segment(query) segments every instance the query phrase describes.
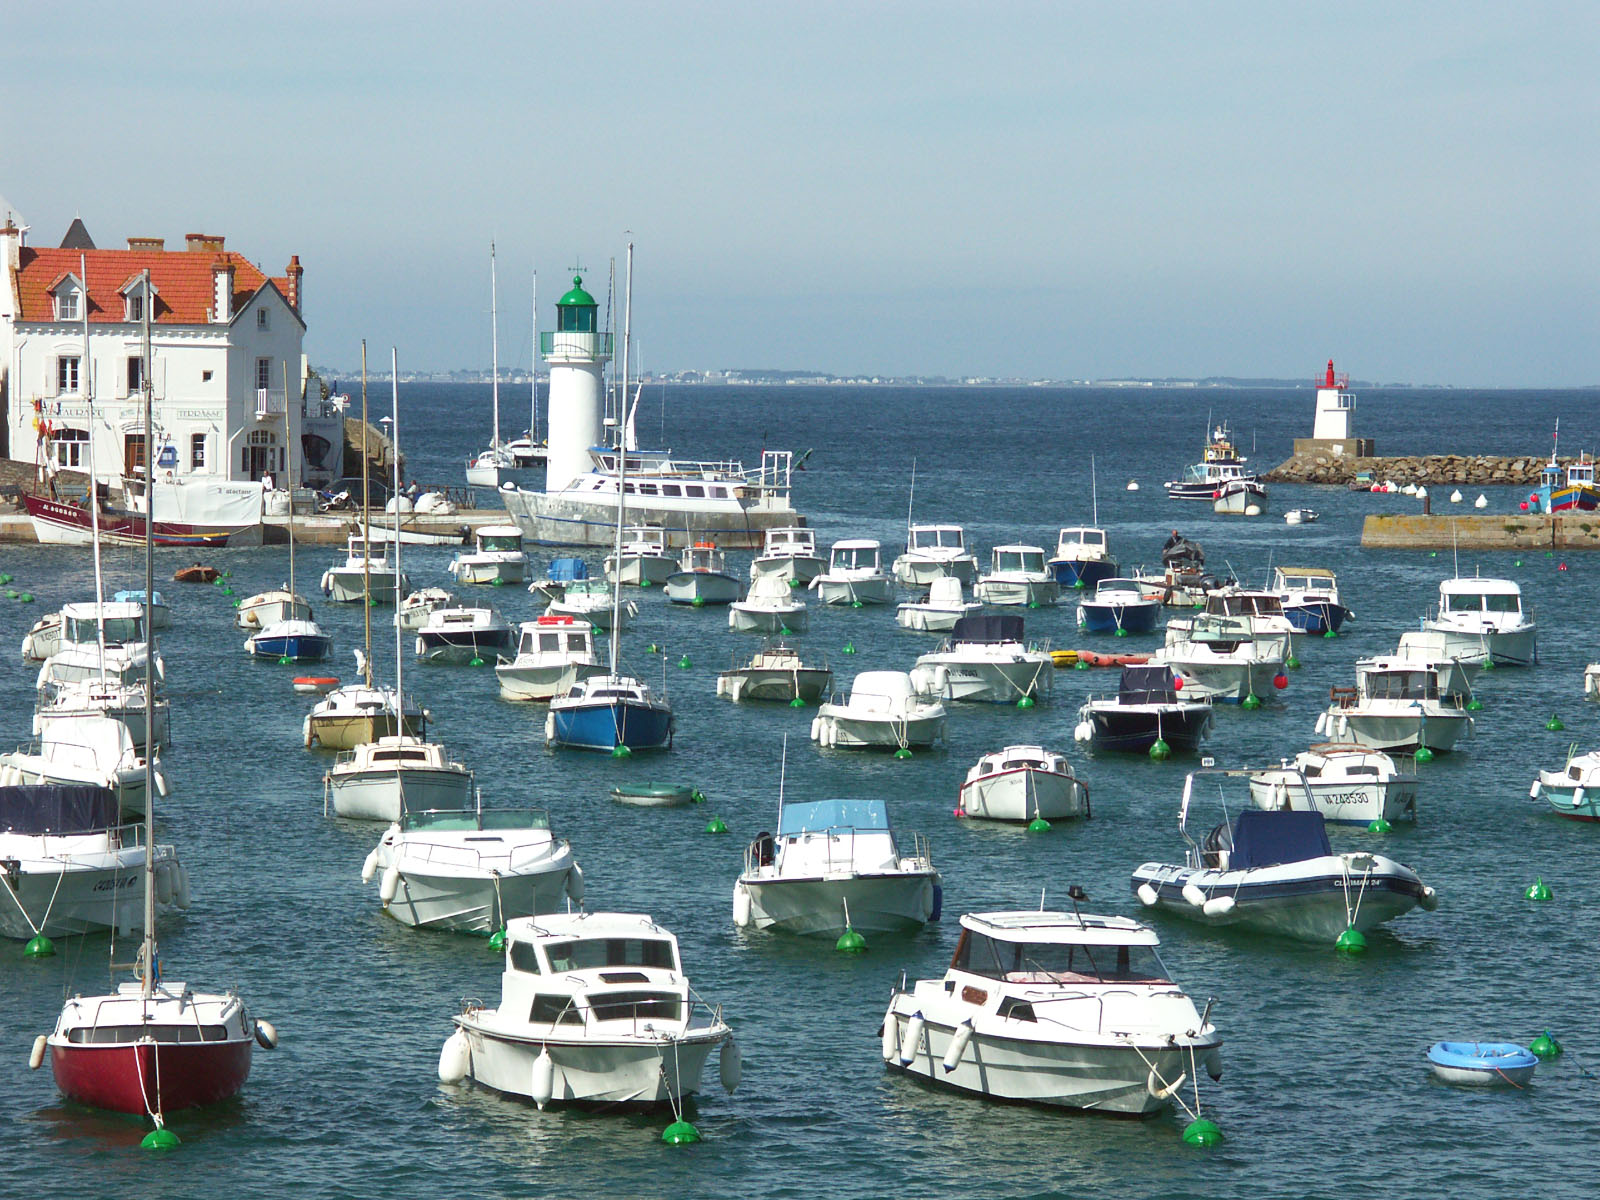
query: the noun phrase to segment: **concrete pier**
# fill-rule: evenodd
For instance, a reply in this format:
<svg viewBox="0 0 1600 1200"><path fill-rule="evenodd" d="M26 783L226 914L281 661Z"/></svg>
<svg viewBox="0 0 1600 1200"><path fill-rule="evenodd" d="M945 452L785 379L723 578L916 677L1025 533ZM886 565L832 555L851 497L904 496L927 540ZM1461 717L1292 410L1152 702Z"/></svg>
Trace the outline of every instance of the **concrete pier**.
<svg viewBox="0 0 1600 1200"><path fill-rule="evenodd" d="M1454 547L1464 550L1600 550L1600 511L1550 515L1536 514L1375 514L1365 517L1361 540L1362 548L1444 550Z"/></svg>

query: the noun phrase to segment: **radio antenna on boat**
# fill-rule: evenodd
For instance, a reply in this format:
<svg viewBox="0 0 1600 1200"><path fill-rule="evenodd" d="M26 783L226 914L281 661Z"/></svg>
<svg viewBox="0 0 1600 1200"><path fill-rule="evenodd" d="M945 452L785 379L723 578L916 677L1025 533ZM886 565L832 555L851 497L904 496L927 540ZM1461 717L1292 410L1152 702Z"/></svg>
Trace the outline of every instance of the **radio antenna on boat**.
<svg viewBox="0 0 1600 1200"><path fill-rule="evenodd" d="M910 489L908 495L908 509L907 524L908 532L912 524L914 499L916 462L916 458L914 455L911 467Z"/></svg>
<svg viewBox="0 0 1600 1200"><path fill-rule="evenodd" d="M1096 477L1095 456L1091 453L1091 488L1092 510L1092 524L1098 528L1097 482Z"/></svg>
<svg viewBox="0 0 1600 1200"><path fill-rule="evenodd" d="M787 745L788 733L785 732L782 739L780 766L780 776L778 800L778 814L779 826L781 829L781 821L784 802L784 795L786 772Z"/></svg>

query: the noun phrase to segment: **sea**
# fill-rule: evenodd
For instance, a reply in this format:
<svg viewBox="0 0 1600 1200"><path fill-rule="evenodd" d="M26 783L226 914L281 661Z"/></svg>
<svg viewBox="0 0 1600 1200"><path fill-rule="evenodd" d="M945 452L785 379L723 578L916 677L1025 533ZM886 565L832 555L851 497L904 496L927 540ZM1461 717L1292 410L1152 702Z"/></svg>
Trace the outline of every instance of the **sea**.
<svg viewBox="0 0 1600 1200"><path fill-rule="evenodd" d="M547 1110L437 1078L438 1053L465 996L496 1002L502 965L483 938L412 931L386 916L360 869L383 827L325 816L322 777L333 755L302 748L307 699L289 687L296 668L247 659L232 602L288 579L286 546L207 552L225 587L170 583L194 552L158 551L155 569L175 618L163 640L174 735L157 829L190 869L193 904L160 928L166 976L209 989L234 986L282 1035L235 1102L170 1118L180 1149L141 1151L145 1122L69 1105L26 1057L69 995L107 990L134 947L102 936L58 938L55 958L27 960L19 942L0 945L1 1196L588 1197L1013 1197L1592 1196L1600 1044L1596 1014L1600 827L1562 820L1528 795L1536 773L1600 742L1600 707L1583 697L1582 668L1600 653L1600 558L1577 553L1362 550L1365 515L1418 510L1414 497L1275 485L1264 517L1225 517L1163 494L1220 421L1257 466L1277 464L1313 423L1311 389L688 386L644 389L639 434L686 457L757 459L763 447L808 451L793 497L822 540L872 536L898 554L908 519L962 523L983 560L995 543L1053 545L1058 527L1099 520L1124 568L1154 564L1173 528L1205 546L1208 566L1260 584L1276 564L1332 567L1354 616L1339 639L1299 639L1300 669L1257 712L1222 706L1207 751L1222 766L1274 764L1311 744L1330 686L1352 683L1355 658L1387 650L1435 604L1440 579L1478 573L1517 580L1540 622L1539 665L1484 674L1474 735L1422 769L1417 821L1382 834L1336 826L1335 849L1380 851L1413 866L1441 899L1375 932L1365 955L1143 914L1128 879L1141 862L1182 860L1176 813L1191 760L1090 756L1072 740L1080 704L1117 686L1112 670L1057 671L1053 701L1033 707L957 705L944 748L910 757L816 748L807 737L813 712L718 699L715 674L752 653L759 639L730 632L723 609L677 607L641 589L622 661L669 694L678 728L671 752L623 760L545 747L543 710L499 700L492 669L419 664L403 638L404 682L434 714L433 734L474 770L486 804L543 806L584 867L591 909L648 913L677 934L694 989L722 1009L743 1053L743 1085L725 1095L713 1062L688 1113L704 1141L674 1148L659 1138L671 1115ZM879 1025L896 982L943 974L964 912L1067 906L1070 885L1086 890L1085 910L1151 920L1174 978L1211 1014L1225 1041L1222 1080L1201 1080L1200 1107L1226 1138L1207 1150L1183 1142L1186 1113L1126 1120L986 1102L887 1073L880 1058ZM881 797L900 831L926 833L944 880L943 920L850 956L821 941L736 930L730 900L746 844L775 819L781 777L786 798ZM1355 427L1384 453L1548 454L1558 416L1564 454L1600 444L1595 391L1360 390ZM1093 792L1093 816L1038 833L952 817L958 784L983 752L1028 741L1065 749ZM28 625L63 602L93 595L88 550L5 545L0 566L34 602L0 599L0 743L28 741L36 668L16 656ZM463 463L490 435L489 387L419 383L400 386L400 435L411 475L425 485L461 485ZM828 661L842 690L859 670L908 667L938 639L898 629L891 608L816 609L804 648ZM1464 1090L1432 1080L1423 1053L1437 1039L1530 1041L1547 1030L1566 1047L1525 1089ZM1024 614L1029 639L1110 651L1152 650L1159 638L1080 638L1073 598ZM666 811L625 807L608 796L619 780L692 783L706 803ZM318 601L316 614L337 639L332 673L350 677L364 634L361 607ZM1435 512L1514 512L1520 490L1437 487ZM412 586L448 585L449 548L407 548ZM515 588L469 590L515 621L537 616L534 596ZM373 610L378 677L396 675L389 610ZM107 551L108 587L140 585L141 554ZM297 581L311 593L336 548L301 548ZM505 436L523 427L527 404L503 394ZM1286 526L1281 512L1302 505L1321 513L1315 525ZM373 419L390 411L385 384L370 389ZM1542 904L1523 897L1537 877L1554 893ZM1196 796L1220 820L1223 797Z"/></svg>

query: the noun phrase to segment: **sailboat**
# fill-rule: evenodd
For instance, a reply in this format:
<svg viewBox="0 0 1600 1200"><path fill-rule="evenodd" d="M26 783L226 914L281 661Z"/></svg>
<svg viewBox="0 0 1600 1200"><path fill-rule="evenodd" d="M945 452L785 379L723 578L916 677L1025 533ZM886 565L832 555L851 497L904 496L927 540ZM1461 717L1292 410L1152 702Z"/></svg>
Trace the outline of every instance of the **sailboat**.
<svg viewBox="0 0 1600 1200"><path fill-rule="evenodd" d="M546 731L547 741L552 745L611 752L621 758L639 749L670 749L673 732L673 712L664 697L657 698L641 680L619 673L621 578L620 571L613 579L609 672L577 680L566 694L551 699ZM627 456L619 436L618 457L619 484L614 553L620 558L625 512ZM628 267L624 319L622 395L626 396L631 310L631 271L633 246L628 244Z"/></svg>
<svg viewBox="0 0 1600 1200"><path fill-rule="evenodd" d="M367 525L363 523L362 545L356 551L362 555L363 587L368 602L363 604L365 648L354 651L360 682L335 689L323 697L306 717L303 728L305 747L319 745L328 749L348 750L383 737L404 733L420 736L426 731L427 713L412 701L408 702L400 690L374 686L372 679L370 582L372 567L365 555ZM362 428L367 429L366 347L362 342ZM369 476L363 470L363 512L369 511Z"/></svg>
<svg viewBox="0 0 1600 1200"><path fill-rule="evenodd" d="M1060 587L1093 591L1099 581L1117 576L1119 564L1110 552L1107 534L1098 524L1097 481L1093 454L1091 457L1092 526L1064 527L1059 530L1055 555L1046 564Z"/></svg>
<svg viewBox="0 0 1600 1200"><path fill-rule="evenodd" d="M502 481L502 472L516 467L516 460L500 439L498 381L498 347L497 288L494 243L491 244L492 401L493 407L492 435L490 445L467 464L465 474L468 485L498 488Z"/></svg>
<svg viewBox="0 0 1600 1200"><path fill-rule="evenodd" d="M329 658L332 648L332 637L313 620L310 605L298 595L295 585L295 540L293 503L295 460L299 453L292 429L292 405L288 403L288 381L286 365L284 370L286 425L286 437L288 444L288 492L290 503L287 524L289 555L289 576L286 601L278 601L280 616L262 623L262 617L272 611L271 601L252 606L252 614L259 623L259 631L246 640L245 648L254 658L281 662L319 662Z"/></svg>
<svg viewBox="0 0 1600 1200"><path fill-rule="evenodd" d="M506 449L512 454L516 467L525 468L546 465L548 456L548 444L539 438L537 413L538 405L538 374L539 344L537 324L537 270L533 274L533 319L531 363L530 427L524 434L508 443Z"/></svg>
<svg viewBox="0 0 1600 1200"><path fill-rule="evenodd" d="M179 1138L164 1126L170 1112L229 1099L241 1090L249 1074L254 1044L275 1048L278 1034L269 1023L253 1019L237 992L205 993L164 978L156 942L157 855L145 856L143 877L143 938L133 970L135 978L108 994L68 998L52 1033L35 1039L29 1063L36 1070L48 1055L57 1086L68 1099L102 1109L150 1116L156 1128L143 1140L147 1148L171 1147ZM148 326L143 348L144 431L153 430ZM143 843L154 845L154 789L147 780ZM143 687L147 722L152 719L155 700L154 665L148 661ZM145 594L153 592L153 539L147 522L145 542Z"/></svg>

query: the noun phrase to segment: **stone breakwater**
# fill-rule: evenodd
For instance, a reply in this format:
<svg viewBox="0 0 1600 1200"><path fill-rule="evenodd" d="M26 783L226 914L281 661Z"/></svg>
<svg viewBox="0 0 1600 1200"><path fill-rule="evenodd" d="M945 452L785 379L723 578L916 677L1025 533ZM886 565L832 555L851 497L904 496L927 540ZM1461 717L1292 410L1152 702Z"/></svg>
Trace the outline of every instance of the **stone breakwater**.
<svg viewBox="0 0 1600 1200"><path fill-rule="evenodd" d="M1448 550L1453 547L1463 550L1600 550L1600 513L1543 514L1370 514L1364 520L1361 543L1364 548Z"/></svg>
<svg viewBox="0 0 1600 1200"><path fill-rule="evenodd" d="M1441 455L1394 457L1353 457L1318 453L1295 455L1260 477L1267 483L1348 484L1360 472L1368 472L1376 482L1391 480L1398 484L1535 485L1547 460L1531 456L1511 457L1459 455ZM1558 460L1563 467L1578 460L1567 458Z"/></svg>

